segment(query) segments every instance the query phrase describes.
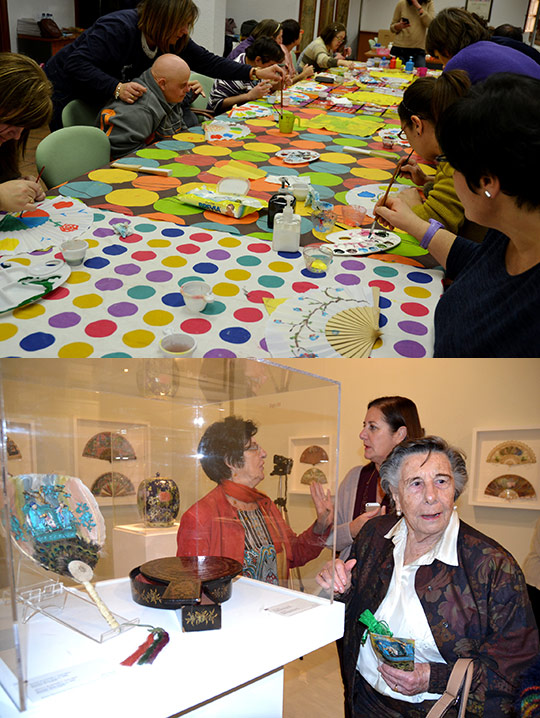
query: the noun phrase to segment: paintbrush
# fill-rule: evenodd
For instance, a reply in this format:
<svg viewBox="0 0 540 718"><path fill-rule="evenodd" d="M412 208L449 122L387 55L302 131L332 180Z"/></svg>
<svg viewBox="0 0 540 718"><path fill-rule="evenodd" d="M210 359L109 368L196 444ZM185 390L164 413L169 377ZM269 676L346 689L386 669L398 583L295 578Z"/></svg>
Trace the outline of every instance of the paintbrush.
<svg viewBox="0 0 540 718"><path fill-rule="evenodd" d="M45 168L45 165L43 165L37 176L36 180L36 184L39 184L40 181ZM22 217L24 210L20 210L22 211L17 215L19 218Z"/></svg>
<svg viewBox="0 0 540 718"><path fill-rule="evenodd" d="M396 168L388 185L379 206L385 206L388 195L393 184L399 175L404 164L408 162L412 155L414 151L413 149L409 154L406 159L398 161ZM371 237L372 233L377 222L377 218L375 218L370 228L369 237Z"/></svg>

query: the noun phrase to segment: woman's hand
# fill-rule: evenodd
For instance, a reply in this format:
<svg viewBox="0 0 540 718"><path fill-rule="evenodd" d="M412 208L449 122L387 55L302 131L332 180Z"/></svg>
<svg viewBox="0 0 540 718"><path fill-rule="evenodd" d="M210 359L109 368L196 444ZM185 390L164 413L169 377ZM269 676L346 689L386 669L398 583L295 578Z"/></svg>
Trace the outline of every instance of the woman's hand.
<svg viewBox="0 0 540 718"><path fill-rule="evenodd" d="M411 208L422 204L423 200L422 197L417 189L412 187L408 187L399 191L399 198L402 200Z"/></svg>
<svg viewBox="0 0 540 718"><path fill-rule="evenodd" d="M407 179L412 180L417 186L423 186L428 181L428 177L418 165L417 161L413 157L401 166L400 175Z"/></svg>
<svg viewBox="0 0 540 718"><path fill-rule="evenodd" d="M130 82L126 83L121 83L119 93L118 95L119 99L128 104L132 104L138 100L147 90L147 88L141 84L136 82Z"/></svg>
<svg viewBox="0 0 540 718"><path fill-rule="evenodd" d="M305 79L313 75L314 73L314 69L313 65L306 64L308 65L305 65L301 73L299 73L297 81Z"/></svg>
<svg viewBox="0 0 540 718"><path fill-rule="evenodd" d="M338 66L347 68L348 69L353 69L354 67L354 62L342 59L338 59L337 62Z"/></svg>
<svg viewBox="0 0 540 718"><path fill-rule="evenodd" d="M315 507L317 514L317 520L314 526L314 532L318 534L323 534L332 526L334 518L334 510L333 501L329 491L325 491L319 482L313 481L310 485L310 491Z"/></svg>
<svg viewBox="0 0 540 718"><path fill-rule="evenodd" d="M354 539L358 534L363 527L368 521L376 516L382 515L386 515L386 507L378 507L357 516L354 520L349 523L349 527L352 538Z"/></svg>
<svg viewBox="0 0 540 718"><path fill-rule="evenodd" d="M430 676L430 663L415 663L413 672L401 670L383 663L377 667L384 680L393 691L410 696L428 691Z"/></svg>
<svg viewBox="0 0 540 718"><path fill-rule="evenodd" d="M192 91L196 98L198 96L206 97L206 95L202 86L200 82L196 80L193 80L188 82L189 90Z"/></svg>
<svg viewBox="0 0 540 718"><path fill-rule="evenodd" d="M37 181L37 177L23 176L22 179L36 184L38 188L33 202L41 202L46 198L46 194L44 190L42 185Z"/></svg>
<svg viewBox="0 0 540 718"><path fill-rule="evenodd" d="M397 34L398 33L407 25L400 20L392 26L392 28L393 32Z"/></svg>
<svg viewBox="0 0 540 718"><path fill-rule="evenodd" d="M247 94L248 100L257 100L270 93L272 88L272 84L269 80L265 80L260 82L252 88L251 88Z"/></svg>
<svg viewBox="0 0 540 718"><path fill-rule="evenodd" d="M286 82L287 78L287 74L285 68L281 67L276 64L268 67L263 68L257 67L257 79L269 80L272 82Z"/></svg>
<svg viewBox="0 0 540 718"><path fill-rule="evenodd" d="M317 574L316 579L317 583L323 588L334 592L343 594L347 591L351 584L351 576L353 567L356 563L356 559L350 559L345 562L339 559L335 559L334 581L332 585L332 561L327 562L321 571Z"/></svg>
<svg viewBox="0 0 540 718"><path fill-rule="evenodd" d="M33 205L37 198L44 194L42 187L34 180L20 179L5 182L0 184L0 209L5 211L16 212L32 209Z"/></svg>
<svg viewBox="0 0 540 718"><path fill-rule="evenodd" d="M381 206L382 198L379 199L375 207L374 212L380 224L392 231L396 227L410 234L418 239L422 238L429 226L429 223L419 218L399 196L388 195L385 206Z"/></svg>

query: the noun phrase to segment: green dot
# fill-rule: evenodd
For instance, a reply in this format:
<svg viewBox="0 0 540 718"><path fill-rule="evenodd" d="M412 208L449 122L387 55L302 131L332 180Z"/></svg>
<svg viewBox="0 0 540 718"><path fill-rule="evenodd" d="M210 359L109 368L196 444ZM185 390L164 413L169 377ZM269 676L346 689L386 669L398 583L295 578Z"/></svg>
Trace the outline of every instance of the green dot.
<svg viewBox="0 0 540 718"><path fill-rule="evenodd" d="M137 299L145 299L153 296L157 291L153 288L148 286L140 285L131 288L127 290L127 293L130 298Z"/></svg>
<svg viewBox="0 0 540 718"><path fill-rule="evenodd" d="M262 286L268 288L276 288L280 287L285 283L284 279L278 276L273 276L263 275L258 279L258 283Z"/></svg>
<svg viewBox="0 0 540 718"><path fill-rule="evenodd" d="M178 216L183 216L201 213L204 211L201 208L195 207L182 202L178 197L165 197L157 200L153 205L156 211L157 211Z"/></svg>
<svg viewBox="0 0 540 718"><path fill-rule="evenodd" d="M377 267L373 270L376 275L383 277L393 277L398 274L398 270L390 266L385 266L383 267Z"/></svg>
<svg viewBox="0 0 540 718"><path fill-rule="evenodd" d="M180 287L184 284L191 281L206 281L205 279L200 277L201 276L187 276L189 277L184 277L177 282L178 286Z"/></svg>
<svg viewBox="0 0 540 718"><path fill-rule="evenodd" d="M366 141L354 138L334 138L333 143L338 145L345 146L364 147L369 143Z"/></svg>
<svg viewBox="0 0 540 718"><path fill-rule="evenodd" d="M334 195L334 199L339 203L344 204L348 204L346 197L347 193L348 195L348 191L349 190L337 193Z"/></svg>
<svg viewBox="0 0 540 718"><path fill-rule="evenodd" d="M149 159L153 159L164 160L172 159L177 156L177 152L171 150L159 149L149 149L142 149L137 152L137 156Z"/></svg>
<svg viewBox="0 0 540 718"><path fill-rule="evenodd" d="M273 238L273 234L270 232L254 232L249 234L250 237L253 237L258 239L271 241Z"/></svg>
<svg viewBox="0 0 540 718"><path fill-rule="evenodd" d="M122 352L114 352L103 355L102 354L102 358L132 358L132 355Z"/></svg>
<svg viewBox="0 0 540 718"><path fill-rule="evenodd" d="M156 229L156 225L152 224L137 224L139 225L135 225L134 229L140 232L146 232L155 231Z"/></svg>
<svg viewBox="0 0 540 718"><path fill-rule="evenodd" d="M253 162L268 162L270 155L261 152L245 150L237 150L239 151L232 152L230 156L233 159L237 160L241 160Z"/></svg>
<svg viewBox="0 0 540 718"><path fill-rule="evenodd" d="M418 240L406 233L399 233L401 240L400 244L394 248L386 251L394 254L411 257L416 256L420 256L428 253L428 251L420 246Z"/></svg>
<svg viewBox="0 0 540 718"><path fill-rule="evenodd" d="M168 169L172 170L172 176L177 178L182 177L193 177L199 174L200 168L196 166L192 166L188 165L178 162L174 162L169 164L161 165L161 168Z"/></svg>
<svg viewBox="0 0 540 718"><path fill-rule="evenodd" d="M242 266L257 266L261 263L261 259L255 256L250 256L248 255L237 258L237 263Z"/></svg>
<svg viewBox="0 0 540 718"><path fill-rule="evenodd" d="M94 221L97 222L102 220L106 217L103 214L95 212L94 215Z"/></svg>
<svg viewBox="0 0 540 718"><path fill-rule="evenodd" d="M308 172L300 175L302 177L309 177L312 185L318 185L330 187L342 184L342 179L331 174L327 173Z"/></svg>
<svg viewBox="0 0 540 718"><path fill-rule="evenodd" d="M215 300L209 303L201 313L205 315L217 315L223 313L226 309L226 305L219 301Z"/></svg>

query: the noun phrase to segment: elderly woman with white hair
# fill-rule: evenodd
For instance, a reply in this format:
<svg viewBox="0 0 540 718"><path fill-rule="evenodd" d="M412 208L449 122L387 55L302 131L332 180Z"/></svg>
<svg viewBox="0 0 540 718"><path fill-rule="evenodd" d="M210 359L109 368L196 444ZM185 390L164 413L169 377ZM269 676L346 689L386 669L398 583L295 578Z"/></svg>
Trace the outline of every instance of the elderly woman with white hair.
<svg viewBox="0 0 540 718"><path fill-rule="evenodd" d="M351 715L356 718L371 715L381 718L419 718L425 716L444 691L453 666L459 657L474 658L474 676L465 715L495 718L512 715L520 677L538 653L538 637L521 570L512 556L496 542L460 520L454 503L468 482L464 456L439 437L432 436L404 442L395 448L380 468L381 484L395 502L396 514L378 517L366 523L354 543L349 561L336 561L333 583L330 563L318 574L318 582L326 589L332 588L346 603L344 646L345 682ZM361 642L366 627L357 619L367 608L378 621L384 621L396 637L414 639L414 670L407 671L379 662L370 641Z"/></svg>

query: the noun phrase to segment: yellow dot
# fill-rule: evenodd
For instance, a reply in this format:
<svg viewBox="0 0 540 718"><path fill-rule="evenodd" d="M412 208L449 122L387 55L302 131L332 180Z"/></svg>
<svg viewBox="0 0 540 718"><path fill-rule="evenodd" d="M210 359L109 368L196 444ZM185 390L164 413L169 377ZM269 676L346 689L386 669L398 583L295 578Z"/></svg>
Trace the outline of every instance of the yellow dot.
<svg viewBox="0 0 540 718"><path fill-rule="evenodd" d="M264 118L250 119L248 124L252 124L256 126L263 127L274 126L276 125L276 121L270 118L272 117L270 116Z"/></svg>
<svg viewBox="0 0 540 718"><path fill-rule="evenodd" d="M173 314L167 311L159 310L153 310L145 314L143 318L146 323L152 326L163 326L171 323L174 319Z"/></svg>
<svg viewBox="0 0 540 718"><path fill-rule="evenodd" d="M167 247L171 245L171 241L164 239L154 239L148 241L147 244L150 247Z"/></svg>
<svg viewBox="0 0 540 718"><path fill-rule="evenodd" d="M71 284L78 284L83 283L89 280L91 275L87 272L79 271L73 271L69 277L66 281L66 283Z"/></svg>
<svg viewBox="0 0 540 718"><path fill-rule="evenodd" d="M110 184L119 184L133 181L137 176L136 172L122 169L111 169L107 168L105 169L98 169L89 173L89 179Z"/></svg>
<svg viewBox="0 0 540 718"><path fill-rule="evenodd" d="M276 152L283 148L279 145L276 145L271 143L255 142L249 142L244 144L244 149L249 151L262 152Z"/></svg>
<svg viewBox="0 0 540 718"><path fill-rule="evenodd" d="M279 273L285 273L291 271L294 266L287 262L278 261L274 261L269 263L268 268L272 271Z"/></svg>
<svg viewBox="0 0 540 718"><path fill-rule="evenodd" d="M0 324L0 341L3 341L9 339L15 335L19 331L16 325L8 323Z"/></svg>
<svg viewBox="0 0 540 718"><path fill-rule="evenodd" d="M170 256L165 258L161 262L163 266L175 268L185 266L188 260L181 256Z"/></svg>
<svg viewBox="0 0 540 718"><path fill-rule="evenodd" d="M351 169L351 174L366 179L377 181L389 179L393 176L391 173L387 171L375 168L365 168L357 167Z"/></svg>
<svg viewBox="0 0 540 718"><path fill-rule="evenodd" d="M432 293L428 290L422 287L411 286L404 289L404 293L411 297L418 298L426 298L430 297Z"/></svg>
<svg viewBox="0 0 540 718"><path fill-rule="evenodd" d="M196 133L187 132L184 132L173 135L174 139L182 141L199 143L206 142L205 135Z"/></svg>
<svg viewBox="0 0 540 718"><path fill-rule="evenodd" d="M320 155L320 160L340 164L350 164L356 162L356 158L349 154L346 153L328 152Z"/></svg>
<svg viewBox="0 0 540 718"><path fill-rule="evenodd" d="M73 304L80 308L92 308L98 306L104 302L101 296L97 294L86 294L73 299Z"/></svg>
<svg viewBox="0 0 540 718"><path fill-rule="evenodd" d="M297 201L297 203L294 211L301 216L311 216L312 212L312 208L305 205L305 202L301 201Z"/></svg>
<svg viewBox="0 0 540 718"><path fill-rule="evenodd" d="M43 305L36 303L13 310L13 316L18 319L30 319L35 317L40 316L46 312L45 307Z"/></svg>
<svg viewBox="0 0 540 718"><path fill-rule="evenodd" d="M231 297L236 295L240 292L240 288L236 285L231 284L222 282L215 285L212 290L214 295L224 297Z"/></svg>
<svg viewBox="0 0 540 718"><path fill-rule="evenodd" d="M203 145L193 148L193 153L198 154L205 156L225 156L231 154L231 149L225 147L213 145Z"/></svg>
<svg viewBox="0 0 540 718"><path fill-rule="evenodd" d="M123 335L122 339L125 345L134 348L144 348L151 344L155 338L155 334L149 331L143 330L134 330Z"/></svg>
<svg viewBox="0 0 540 718"><path fill-rule="evenodd" d="M241 240L231 237L226 237L219 240L218 243L221 246L229 248L233 248L238 246L241 244Z"/></svg>
<svg viewBox="0 0 540 718"><path fill-rule="evenodd" d="M150 190L133 188L131 189L124 189L114 190L105 196L107 202L124 206L130 207L151 205L159 199L159 194Z"/></svg>
<svg viewBox="0 0 540 718"><path fill-rule="evenodd" d="M63 346L58 352L58 358L85 358L90 356L93 354L94 350L93 346L84 342L75 342Z"/></svg>
<svg viewBox="0 0 540 718"><path fill-rule="evenodd" d="M241 281L249 279L251 276L251 272L241 269L232 269L225 271L225 275L229 280L236 281Z"/></svg>
<svg viewBox="0 0 540 718"><path fill-rule="evenodd" d="M91 248L97 247L99 244L99 242L97 240L88 238L85 238L85 240L88 244L88 247Z"/></svg>
<svg viewBox="0 0 540 718"><path fill-rule="evenodd" d="M7 251L11 251L17 248L19 244L19 240L14 238L6 238L0 241L0 250Z"/></svg>

